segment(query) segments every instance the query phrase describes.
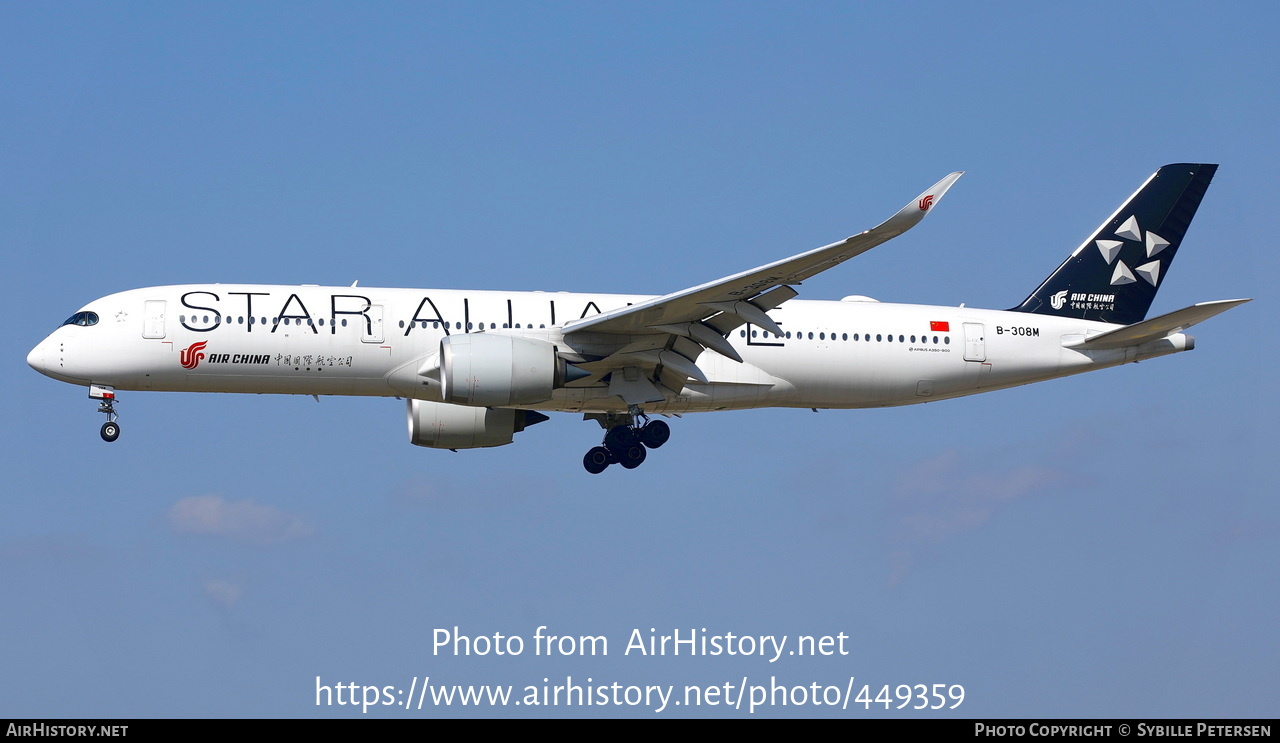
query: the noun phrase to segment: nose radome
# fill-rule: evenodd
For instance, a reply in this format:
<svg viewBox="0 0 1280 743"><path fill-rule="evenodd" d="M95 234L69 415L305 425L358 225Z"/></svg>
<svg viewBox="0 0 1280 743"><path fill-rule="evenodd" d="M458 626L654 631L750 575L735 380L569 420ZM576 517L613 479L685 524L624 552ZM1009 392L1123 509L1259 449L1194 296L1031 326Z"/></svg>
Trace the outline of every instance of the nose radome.
<svg viewBox="0 0 1280 743"><path fill-rule="evenodd" d="M45 373L44 359L45 357L44 343L42 342L31 350L27 357L27 364L37 371Z"/></svg>
<svg viewBox="0 0 1280 743"><path fill-rule="evenodd" d="M27 364L37 371L47 376L54 376L57 371L58 361L57 350L50 338L46 337L30 351L27 357Z"/></svg>

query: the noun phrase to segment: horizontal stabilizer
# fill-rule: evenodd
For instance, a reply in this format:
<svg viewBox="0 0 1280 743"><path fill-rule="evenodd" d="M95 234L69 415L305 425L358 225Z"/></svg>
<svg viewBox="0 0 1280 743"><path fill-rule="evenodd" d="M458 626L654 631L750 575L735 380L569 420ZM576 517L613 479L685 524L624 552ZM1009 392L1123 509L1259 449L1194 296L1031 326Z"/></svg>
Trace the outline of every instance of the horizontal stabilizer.
<svg viewBox="0 0 1280 743"><path fill-rule="evenodd" d="M1083 341L1072 344L1068 347L1085 350L1097 350L1119 348L1140 345L1147 342L1161 339L1182 331L1214 316L1247 302L1252 299L1235 299L1200 303L1166 314L1111 331L1090 337Z"/></svg>

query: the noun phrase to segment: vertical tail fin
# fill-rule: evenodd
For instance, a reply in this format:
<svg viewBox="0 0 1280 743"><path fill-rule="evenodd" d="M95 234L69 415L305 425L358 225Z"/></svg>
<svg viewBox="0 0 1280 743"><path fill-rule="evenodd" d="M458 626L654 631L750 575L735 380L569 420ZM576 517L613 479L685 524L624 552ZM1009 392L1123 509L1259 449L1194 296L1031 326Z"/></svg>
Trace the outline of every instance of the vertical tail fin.
<svg viewBox="0 0 1280 743"><path fill-rule="evenodd" d="M1127 325L1143 321L1217 168L1215 164L1182 164L1164 165L1155 173L1055 271L1014 311L1070 317Z"/></svg>

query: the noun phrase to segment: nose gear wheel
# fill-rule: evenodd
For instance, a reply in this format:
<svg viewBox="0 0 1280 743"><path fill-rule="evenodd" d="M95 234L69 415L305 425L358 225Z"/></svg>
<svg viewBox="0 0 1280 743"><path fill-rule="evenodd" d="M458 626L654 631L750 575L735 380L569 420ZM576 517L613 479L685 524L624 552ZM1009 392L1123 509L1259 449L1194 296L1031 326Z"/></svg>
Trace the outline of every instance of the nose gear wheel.
<svg viewBox="0 0 1280 743"><path fill-rule="evenodd" d="M107 442L113 442L118 439L121 430L117 420L117 415L114 407L115 397L114 387L92 383L89 388L89 398L99 401L98 412L106 415L107 420L100 429L100 437Z"/></svg>

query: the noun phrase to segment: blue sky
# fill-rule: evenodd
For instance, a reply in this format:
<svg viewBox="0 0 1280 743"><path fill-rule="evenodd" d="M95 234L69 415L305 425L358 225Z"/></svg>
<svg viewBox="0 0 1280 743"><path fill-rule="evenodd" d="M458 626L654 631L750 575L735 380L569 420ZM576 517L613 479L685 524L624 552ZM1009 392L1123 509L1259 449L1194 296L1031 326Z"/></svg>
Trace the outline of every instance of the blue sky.
<svg viewBox="0 0 1280 743"><path fill-rule="evenodd" d="M801 4L53 4L0 5L0 244L4 257L4 497L0 499L0 710L14 716L361 716L349 706L316 707L315 682L406 687L414 676L438 683L540 685L544 679L627 685L752 683L963 684L962 716L1274 717L1280 513L1267 464L1276 448L1275 346L1265 328L1277 275L1273 229L1279 77L1273 4ZM25 353L83 303L118 290L180 282L233 282L667 293L824 244L874 225L949 171L967 170L934 216L911 233L804 284L802 297L1013 307L1158 165L1184 161L1222 164L1152 312L1218 298L1258 298L1197 328L1196 352L964 400L871 412L768 410L684 417L641 470L588 476L578 463L599 430L566 414L519 435L514 446L455 454L410 447L399 400L122 393L122 439L106 446L86 394L28 369ZM848 656L778 659L623 655L629 634L651 628L722 635L848 635ZM542 624L553 634L607 636L607 658L433 656L433 629L531 637ZM426 709L408 714L746 716L725 707ZM909 716L910 712L773 706L755 715ZM405 716L403 708L377 708L367 716Z"/></svg>

